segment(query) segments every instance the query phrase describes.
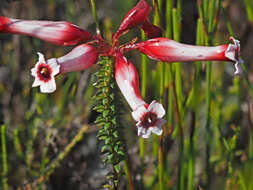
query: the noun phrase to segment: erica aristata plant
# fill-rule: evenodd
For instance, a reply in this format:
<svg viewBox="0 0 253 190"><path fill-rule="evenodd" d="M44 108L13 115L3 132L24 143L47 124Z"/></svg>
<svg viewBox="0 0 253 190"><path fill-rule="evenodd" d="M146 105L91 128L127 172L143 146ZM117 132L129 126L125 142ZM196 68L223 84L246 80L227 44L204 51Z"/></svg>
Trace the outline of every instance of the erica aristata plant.
<svg viewBox="0 0 253 190"><path fill-rule="evenodd" d="M145 0L140 0L135 7L130 10L123 19L117 31L112 36L112 41L107 43L99 32L94 35L69 22L62 22L31 20L26 20L9 18L2 16L0 18L0 32L30 36L34 37L59 46L71 46L78 45L70 52L62 57L46 59L42 53L38 53L38 60L31 72L32 76L35 77L33 87L40 86L40 91L44 93L53 93L56 89L55 78L57 75L84 70L89 68L96 63L100 65L100 70L96 73L97 79L95 86L97 89L95 110L100 113L95 123L101 127L97 137L105 142L102 150L106 155L105 164L112 164L112 172L109 176L112 181L112 188L117 188L120 171L119 163L125 158L125 144L123 138L122 128L119 123L118 112L119 108L117 102L121 101L115 92L119 89L132 111L131 114L136 123L138 135L143 138L149 138L152 133L156 135L162 135L163 131L163 126L166 122L163 118L165 114L164 106L155 100L148 104L141 96L139 88L139 77L134 64L127 60L125 53L129 51L137 50L146 55L152 59L169 63L174 62L205 61L209 60L220 61L227 61L235 63L236 69L235 74L241 73L239 56L240 46L239 41L232 38L232 44L227 44L214 47L207 47L183 44L167 38L162 37L162 30L157 26L150 23L148 18L152 8ZM125 44L120 44L120 37L124 35L134 28L138 28L143 30L149 40L139 42L137 38Z"/></svg>

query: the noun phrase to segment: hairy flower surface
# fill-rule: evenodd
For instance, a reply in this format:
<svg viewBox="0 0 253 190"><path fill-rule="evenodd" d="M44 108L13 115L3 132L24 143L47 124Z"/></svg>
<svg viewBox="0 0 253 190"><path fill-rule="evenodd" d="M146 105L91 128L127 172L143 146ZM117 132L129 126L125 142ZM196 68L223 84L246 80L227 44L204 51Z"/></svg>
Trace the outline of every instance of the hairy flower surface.
<svg viewBox="0 0 253 190"><path fill-rule="evenodd" d="M165 114L165 110L161 104L154 101L149 105L142 99L139 88L139 79L138 74L135 68L132 63L127 60L120 52L116 57L115 72L115 78L118 85L122 93L126 99L128 103L133 110L132 115L135 121L137 121L138 135L144 138L149 138L152 132L157 135L162 135L162 126L166 123L162 118Z"/></svg>

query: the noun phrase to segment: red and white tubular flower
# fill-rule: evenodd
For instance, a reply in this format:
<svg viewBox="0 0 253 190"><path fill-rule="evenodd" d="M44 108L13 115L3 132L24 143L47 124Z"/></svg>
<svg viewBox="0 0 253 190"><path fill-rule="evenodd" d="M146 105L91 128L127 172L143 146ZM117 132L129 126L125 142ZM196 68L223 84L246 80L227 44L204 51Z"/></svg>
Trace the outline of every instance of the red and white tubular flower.
<svg viewBox="0 0 253 190"><path fill-rule="evenodd" d="M77 26L68 22L62 21L55 22L53 21L45 21L29 20L13 19L1 16L0 17L0 32L10 33L15 34L20 34L35 37L50 43L57 45L63 46L74 45L78 43L78 42L91 40L94 37L90 33L86 31L81 29Z"/></svg>
<svg viewBox="0 0 253 190"><path fill-rule="evenodd" d="M61 73L65 73L74 71L78 71L86 69L90 67L96 62L98 55L96 49L92 46L86 44L82 44L73 49L72 51L65 55L61 57L57 58L52 58L46 61L44 57L41 53L38 53L39 57L39 60L35 66L31 71L33 77L34 75L35 79L35 80L32 86L33 87L40 86L40 88L41 92L46 93L51 93L55 91L56 89L56 85L55 81L54 76Z"/></svg>
<svg viewBox="0 0 253 190"><path fill-rule="evenodd" d="M139 83L138 74L135 68L132 63L127 60L121 53L118 53L116 57L115 72L115 78L118 85L122 93L126 99L133 111L132 116L137 123L136 125L138 129L138 136L145 138L149 138L152 132L157 135L162 135L162 127L165 123L165 120L161 118L165 115L165 111L162 105L158 102L154 101L149 105L142 99L139 88Z"/></svg>
<svg viewBox="0 0 253 190"><path fill-rule="evenodd" d="M60 66L60 73L64 73L76 71L80 71L91 67L97 60L98 56L98 54L96 50L93 46L86 44L82 44L73 49L72 51L65 55L61 57L57 58L57 61Z"/></svg>
<svg viewBox="0 0 253 190"><path fill-rule="evenodd" d="M232 44L228 44L217 46L210 47L204 46L199 46L184 44L175 41L167 38L156 38L146 41L135 44L135 48L145 54L152 59L160 61L169 62L177 62L200 61L231 61L235 63L236 70L234 74L240 74L242 70L241 67L241 61L239 58L240 46L240 42L231 37L230 36L230 40L234 43Z"/></svg>
<svg viewBox="0 0 253 190"><path fill-rule="evenodd" d="M137 27L143 24L145 20L147 20L149 14L152 9L150 5L144 0L140 0L135 7L130 10L123 19L117 31L114 36L114 39L118 39L122 33L123 33L126 31L135 27Z"/></svg>

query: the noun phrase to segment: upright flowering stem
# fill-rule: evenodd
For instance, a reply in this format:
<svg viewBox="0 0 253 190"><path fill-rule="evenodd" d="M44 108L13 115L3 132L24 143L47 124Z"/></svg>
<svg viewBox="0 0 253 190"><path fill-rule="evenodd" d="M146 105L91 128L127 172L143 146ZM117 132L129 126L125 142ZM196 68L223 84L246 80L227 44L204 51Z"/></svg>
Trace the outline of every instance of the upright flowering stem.
<svg viewBox="0 0 253 190"><path fill-rule="evenodd" d="M119 98L116 92L116 87L114 78L114 74L112 60L108 58L104 57L100 57L99 63L101 66L100 70L96 73L97 79L95 86L98 90L95 97L96 103L94 110L100 113L95 122L100 128L98 135L99 140L103 140L104 144L101 150L102 153L106 155L104 163L112 165L112 172L106 176L110 179L110 183L106 187L110 189L117 189L119 184L120 174L120 162L126 158L125 148L125 142L123 136L123 128L119 122L118 114L119 112Z"/></svg>

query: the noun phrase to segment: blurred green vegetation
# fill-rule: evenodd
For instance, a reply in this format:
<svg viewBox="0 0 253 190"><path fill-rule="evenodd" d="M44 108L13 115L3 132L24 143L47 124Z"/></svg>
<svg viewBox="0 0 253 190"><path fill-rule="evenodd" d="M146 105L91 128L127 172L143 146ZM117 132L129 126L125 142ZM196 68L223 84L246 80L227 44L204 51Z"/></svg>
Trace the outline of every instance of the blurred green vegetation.
<svg viewBox="0 0 253 190"><path fill-rule="evenodd" d="M185 43L203 45L215 45L227 43L230 34L241 41L241 55L244 61L244 73L241 77L233 76L233 66L229 63L218 62L208 63L176 63L171 64L157 63L134 52L128 52L127 57L138 67L142 88L142 94L147 102L156 99L161 101L167 110L167 123L163 137L159 139L155 136L147 140L142 140L138 137L134 121L130 117L128 104L121 111L125 113L121 117L125 126L125 138L127 142L131 174L135 189L206 189L253 190L253 160L253 78L252 55L253 33L252 0L174 0L158 0L159 5L160 25L164 30L166 36ZM37 52L42 52L48 58L62 56L72 48L54 46L33 38L6 34L0 34L0 138L0 189L101 189L106 182L106 174L110 168L102 164L103 157L100 153L101 144L96 137L99 128L93 123L98 113L91 111L94 104L92 97L96 93L92 84L96 81L93 75L98 68L97 64L89 70L57 77L57 90L52 94L41 94L38 88L30 88L34 79L30 74L30 70L37 61ZM95 34L95 25L89 1L73 0L20 0L9 2L2 0L0 4L0 15L15 18L49 20L67 20ZM125 14L136 4L138 0L96 0L96 4L98 17L104 37L110 39L111 35L108 30L115 32ZM138 36L141 40L141 33L137 28L122 38L122 43ZM123 175L120 180L120 189L127 189L127 178ZM149 20L153 21L154 8ZM148 0L150 6L157 1ZM123 97L122 102L126 104Z"/></svg>

